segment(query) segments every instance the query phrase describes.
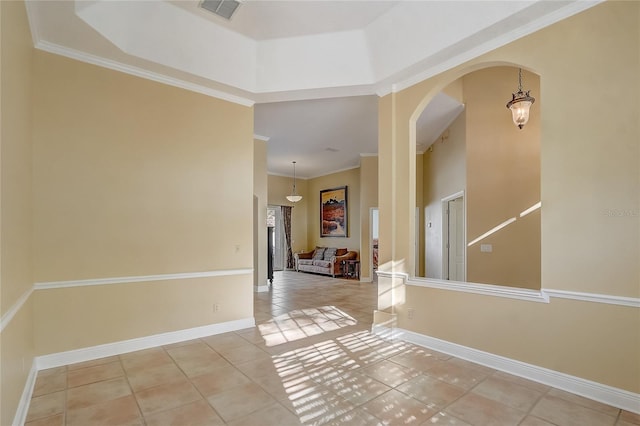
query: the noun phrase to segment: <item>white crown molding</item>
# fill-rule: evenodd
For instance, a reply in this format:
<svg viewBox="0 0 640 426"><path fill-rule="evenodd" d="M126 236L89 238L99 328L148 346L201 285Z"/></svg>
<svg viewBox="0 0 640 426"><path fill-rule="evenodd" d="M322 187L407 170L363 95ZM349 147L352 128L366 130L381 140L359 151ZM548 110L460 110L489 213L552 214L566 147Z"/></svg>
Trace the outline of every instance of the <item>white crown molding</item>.
<svg viewBox="0 0 640 426"><path fill-rule="evenodd" d="M7 311L7 312L3 314L0 320L0 333L4 330L26 302L34 291L33 285L29 290L25 291Z"/></svg>
<svg viewBox="0 0 640 426"><path fill-rule="evenodd" d="M138 282L160 281L171 280L201 278L220 276L245 275L253 273L253 268L243 268L245 269L223 270L186 273L165 274L141 276L118 277L65 281L45 282L35 283L33 287L37 290L76 287L119 284Z"/></svg>
<svg viewBox="0 0 640 426"><path fill-rule="evenodd" d="M355 166L353 166L341 169L328 171L323 173L319 175L315 175L306 177L296 176L296 179L301 180L308 180L317 178L333 174L347 171L360 168L360 164ZM275 176L291 178L294 176L292 175L288 175L270 172L268 172L268 176Z"/></svg>
<svg viewBox="0 0 640 426"><path fill-rule="evenodd" d="M254 327L255 319L251 317L242 319L197 327L138 338L57 353L39 356L34 360L38 370L52 368L126 353L195 339L218 334Z"/></svg>
<svg viewBox="0 0 640 426"><path fill-rule="evenodd" d="M361 82L357 79L346 79L343 86L333 81L322 81L315 84L309 83L299 87L310 86L305 89L296 89L293 84L285 84L275 90L257 88L253 91L236 88L241 95L233 94L233 88L217 90L177 78L167 76L113 60L104 58L46 41L42 37L47 35L37 33L39 28L37 2L26 1L27 14L34 44L37 48L85 62L181 88L247 106L251 106L257 102L261 103L349 96L359 96L376 94L381 97L404 89L444 71L490 51L592 7L604 0L575 0L536 19L526 20L517 14L508 18L514 21L518 19L525 23L504 34L494 37L478 46L471 47L458 54L453 54L454 46L449 47L453 56L443 60L446 52L439 52L416 63L409 64L402 70L376 78L366 78Z"/></svg>
<svg viewBox="0 0 640 426"><path fill-rule="evenodd" d="M313 179L333 174L347 171L360 168L360 164L355 166L349 167L341 169L329 171L325 172L320 175L317 175L308 177L308 179Z"/></svg>
<svg viewBox="0 0 640 426"><path fill-rule="evenodd" d="M373 327L372 331L388 338L389 336L441 352L485 366L576 394L591 399L636 413L640 413L640 394L635 393L542 367L464 346L400 328L396 328L392 331L385 327Z"/></svg>
<svg viewBox="0 0 640 426"><path fill-rule="evenodd" d="M381 97L390 93L396 93L434 76L464 63L475 58L519 39L590 8L604 1L605 0L589 0L587 1L573 1L561 8L540 18L530 21L523 25L518 26L517 28L492 39L464 52L439 63L417 72L413 72L410 76L391 84L388 82L380 82L376 89L376 93Z"/></svg>
<svg viewBox="0 0 640 426"><path fill-rule="evenodd" d="M164 84L176 87L198 93L244 106L251 107L256 103L253 100L228 93L172 77L146 70L136 67L100 57L45 41L40 40L34 41L34 46L38 49L72 59L142 78Z"/></svg>
<svg viewBox="0 0 640 426"><path fill-rule="evenodd" d="M30 403L34 390L38 372L35 360L34 358L20 399L17 408L12 425L24 425L26 421Z"/></svg>

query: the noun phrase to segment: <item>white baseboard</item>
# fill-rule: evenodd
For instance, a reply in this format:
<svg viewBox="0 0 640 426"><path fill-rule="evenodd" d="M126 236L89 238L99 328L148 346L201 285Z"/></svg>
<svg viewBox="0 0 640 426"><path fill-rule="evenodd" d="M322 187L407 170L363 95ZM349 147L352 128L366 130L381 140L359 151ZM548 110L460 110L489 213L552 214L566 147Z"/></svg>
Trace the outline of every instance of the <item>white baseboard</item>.
<svg viewBox="0 0 640 426"><path fill-rule="evenodd" d="M635 393L552 370L464 346L399 328L394 328L374 326L371 331L387 338L394 338L409 342L498 370L505 372L566 391L622 409L640 414L640 394Z"/></svg>
<svg viewBox="0 0 640 426"><path fill-rule="evenodd" d="M256 292L268 292L270 287L269 280L267 279L264 285L260 285L256 286Z"/></svg>
<svg viewBox="0 0 640 426"><path fill-rule="evenodd" d="M35 359L34 360L30 370L20 399L17 408L12 425L24 425L26 420L29 408L30 403L33 393L35 386L38 371Z"/></svg>
<svg viewBox="0 0 640 426"><path fill-rule="evenodd" d="M255 318L248 318L187 329L106 344L63 352L39 356L34 360L37 370L41 370L81 362L88 361L101 358L180 342L222 333L248 328L255 327Z"/></svg>

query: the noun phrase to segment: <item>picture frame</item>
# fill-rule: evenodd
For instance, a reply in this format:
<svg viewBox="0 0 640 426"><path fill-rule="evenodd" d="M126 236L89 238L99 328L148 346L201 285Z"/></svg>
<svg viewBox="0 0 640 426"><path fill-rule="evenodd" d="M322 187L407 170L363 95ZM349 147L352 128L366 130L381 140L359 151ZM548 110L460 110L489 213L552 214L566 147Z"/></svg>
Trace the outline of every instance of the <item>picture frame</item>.
<svg viewBox="0 0 640 426"><path fill-rule="evenodd" d="M320 191L320 237L348 237L348 195L347 186L333 188Z"/></svg>

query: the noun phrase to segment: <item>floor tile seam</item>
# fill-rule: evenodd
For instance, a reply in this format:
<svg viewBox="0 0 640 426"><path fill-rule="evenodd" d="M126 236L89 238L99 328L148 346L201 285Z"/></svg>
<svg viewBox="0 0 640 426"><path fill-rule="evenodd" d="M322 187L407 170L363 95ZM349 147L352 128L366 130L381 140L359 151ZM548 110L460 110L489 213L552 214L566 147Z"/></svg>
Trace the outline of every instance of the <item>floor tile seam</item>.
<svg viewBox="0 0 640 426"><path fill-rule="evenodd" d="M186 379L200 396L203 401L207 403L207 404L214 412L225 424L227 423L223 418L221 414L212 405L209 401L207 396L204 395L197 386L193 383L192 379L203 376L197 376L193 378L187 376L185 372L181 370L184 375ZM155 415L162 412L166 412L198 402L199 401L191 401L178 406L155 412L148 414L151 415ZM177 365L178 369L180 367ZM146 417L145 422L146 424Z"/></svg>
<svg viewBox="0 0 640 426"><path fill-rule="evenodd" d="M581 403L576 401L571 400L559 395L555 397L563 400L563 401L571 403L579 406L611 417L612 415L602 410ZM615 416L616 418L620 415L621 409L598 401L593 400L571 392L565 391L559 388L551 387L547 393L552 392L550 391L555 390L564 392L562 395L565 393L583 398L589 401L591 401L608 406L617 410L617 412Z"/></svg>
<svg viewBox="0 0 640 426"><path fill-rule="evenodd" d="M68 400L69 378L69 369L68 364L65 369L65 385L64 402L63 409L64 407L63 416L63 425L67 425L68 415ZM120 359L119 356L118 359Z"/></svg>
<svg viewBox="0 0 640 426"><path fill-rule="evenodd" d="M222 356L222 354L219 349L217 349L213 346L203 339L201 339L205 345L206 345L216 353L221 356ZM239 346L234 346L228 347L226 346L222 347L222 350L232 350L246 345L237 345ZM237 336L243 339L247 343L255 346L255 343L249 341L243 338L241 337L243 336ZM211 335L213 336L205 336L208 337L212 337L216 335Z"/></svg>
<svg viewBox="0 0 640 426"><path fill-rule="evenodd" d="M463 393L459 396L443 406L439 406L434 404L439 412L446 412L447 409L458 401L471 393L472 389L473 389L480 384L478 383L475 385L468 389L463 388L459 386L447 382L437 377L431 376L427 376L447 385L455 387L463 391ZM392 388L404 394L425 405L423 402L412 396L407 394L401 390L396 388L402 385L402 384ZM453 417L462 421L463 420L449 412L447 414ZM409 379L411 380L416 379L415 378ZM407 383L409 380L403 383Z"/></svg>
<svg viewBox="0 0 640 426"><path fill-rule="evenodd" d="M467 390L457 398L453 400L443 408L441 411L446 413L451 416L455 418L459 418L452 413L446 410L450 407L463 398L473 393L472 390L478 386L482 382L479 382L468 390ZM521 410L516 409L500 402L492 399L480 394L474 393L474 395L484 398L496 403L500 404L524 414L518 423L519 424L526 419L533 407L526 413ZM465 420L459 419L463 422Z"/></svg>
<svg viewBox="0 0 640 426"><path fill-rule="evenodd" d="M522 425L523 422L527 420L527 418L533 418L549 424L555 426L565 426L561 424L558 424L547 419L545 419L539 416L528 413L518 424L518 426Z"/></svg>
<svg viewBox="0 0 640 426"><path fill-rule="evenodd" d="M138 408L138 413L144 425L146 425L146 421L145 416L137 396L130 382L129 377L129 376L126 371L121 356L118 356L118 359L121 365L122 370L125 374L125 379L130 392L133 397L136 404L137 410Z"/></svg>
<svg viewBox="0 0 640 426"><path fill-rule="evenodd" d="M528 408L525 415L521 421L522 422L526 417L530 416L532 412L537 405L544 397L548 393L550 389L548 389L544 392L541 392L526 386L507 379L500 379L506 381L507 381L511 384L525 389L540 393L533 404ZM495 372L474 386L469 390L469 394L470 393L484 382L495 375L498 371ZM476 394L500 403L509 407L513 409L517 409L517 408L482 394L474 392ZM543 420L551 423L553 423L547 420ZM537 415L533 417L538 417Z"/></svg>
<svg viewBox="0 0 640 426"><path fill-rule="evenodd" d="M133 388L130 382L129 377L125 369L125 376L130 389L136 400L138 402L137 394L142 392L146 392L150 390L158 388L158 387L167 386L166 382L153 386L142 388L136 391ZM188 382L195 388L195 386L191 381L191 379L187 374L171 355L169 354L167 350L168 349L163 346L158 347L161 348L171 360L173 364L182 374L184 379ZM140 410L143 416L145 416L141 408L138 404ZM155 413L149 413L154 415Z"/></svg>
<svg viewBox="0 0 640 426"><path fill-rule="evenodd" d="M98 383L126 376L126 372L123 366L118 358L118 361L114 361L106 364L102 364L98 366L102 366L112 364L119 363L122 370L122 375L118 375L116 376L98 379L73 386L69 386L69 378L67 373L67 389L74 389L79 387ZM85 368L83 368L78 370L72 370L75 371L79 371ZM88 368L92 368L97 366L93 366L91 367L85 367Z"/></svg>
<svg viewBox="0 0 640 426"><path fill-rule="evenodd" d="M271 395L274 400L272 403L253 412L234 419L230 420L230 422L236 422L249 417L250 416L258 412L259 411L267 409L275 406L279 406L291 413L295 415L295 414L290 411L292 410L289 410L277 399L272 395ZM224 419L222 420L226 423L224 424L228 424L229 422L224 421ZM300 424L302 425L301 421Z"/></svg>

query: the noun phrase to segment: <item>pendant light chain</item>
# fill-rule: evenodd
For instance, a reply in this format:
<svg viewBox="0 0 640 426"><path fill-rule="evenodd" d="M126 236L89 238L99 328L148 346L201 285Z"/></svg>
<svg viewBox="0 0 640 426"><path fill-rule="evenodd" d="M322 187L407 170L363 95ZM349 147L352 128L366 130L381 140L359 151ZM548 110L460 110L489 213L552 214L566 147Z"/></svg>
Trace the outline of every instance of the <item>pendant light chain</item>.
<svg viewBox="0 0 640 426"><path fill-rule="evenodd" d="M293 190L291 194L291 195L286 196L286 199L291 202L295 203L301 200L302 200L303 197L297 194L296 183L296 161L293 161L293 175L294 173L293 180Z"/></svg>

